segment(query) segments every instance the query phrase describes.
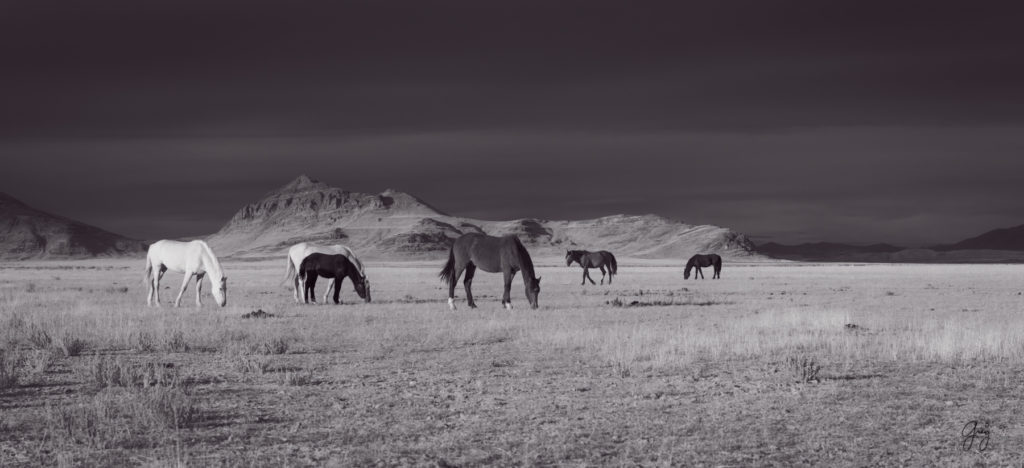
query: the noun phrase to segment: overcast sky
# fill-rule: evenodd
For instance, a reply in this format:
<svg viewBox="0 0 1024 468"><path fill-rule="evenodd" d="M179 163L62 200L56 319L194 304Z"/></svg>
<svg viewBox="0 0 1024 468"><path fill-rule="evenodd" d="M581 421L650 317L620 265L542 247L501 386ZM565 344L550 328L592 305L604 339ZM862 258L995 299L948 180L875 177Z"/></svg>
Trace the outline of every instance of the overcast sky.
<svg viewBox="0 0 1024 468"><path fill-rule="evenodd" d="M388 188L409 192L452 214L484 218L583 218L618 213L656 213L689 222L729 226L763 241L882 241L914 245L953 241L997 227L1024 225L1024 11L1010 2L728 1L683 2L527 1L408 2L111 1L4 0L0 12L0 189L34 206L130 236L148 239L212 233L243 205L303 173L350 191L378 192Z"/></svg>

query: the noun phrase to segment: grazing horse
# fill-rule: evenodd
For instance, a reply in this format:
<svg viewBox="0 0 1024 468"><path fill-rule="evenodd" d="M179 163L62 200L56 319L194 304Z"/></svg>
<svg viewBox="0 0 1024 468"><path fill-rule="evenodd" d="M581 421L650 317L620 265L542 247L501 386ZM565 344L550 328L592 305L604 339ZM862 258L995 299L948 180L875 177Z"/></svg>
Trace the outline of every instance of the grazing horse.
<svg viewBox="0 0 1024 468"><path fill-rule="evenodd" d="M540 278L535 276L533 263L525 247L515 235L507 235L499 238L478 233L467 233L456 239L450 250L449 259L438 276L449 286L448 303L451 310L455 310L454 297L455 286L464 270L466 274L464 284L469 307L476 308L471 289L472 279L477 268L490 273L502 272L504 276L504 292L501 304L507 309L512 310L510 292L512 281L517 271L522 271L527 299L534 310L538 307L537 297L540 291Z"/></svg>
<svg viewBox="0 0 1024 468"><path fill-rule="evenodd" d="M352 280L356 292L367 304L371 299L364 277L346 255L342 254L331 255L318 253L313 253L303 259L298 270L298 275L304 284L304 303L315 302L315 286L318 276L334 279L333 295L334 303L339 305L339 300L341 284L346 277Z"/></svg>
<svg viewBox="0 0 1024 468"><path fill-rule="evenodd" d="M689 279L691 269L696 268L694 278L695 280L698 274L704 280L704 276L701 269L703 267L713 266L714 270L713 279L719 279L722 265L722 260L720 256L716 254L697 254L690 258L686 265L684 273L684 279Z"/></svg>
<svg viewBox="0 0 1024 468"><path fill-rule="evenodd" d="M298 272L302 261L309 255L313 253L332 254L341 254L346 256L359 272L369 292L369 282L366 278L363 264L348 247L338 244L327 246L322 246L306 243L299 243L291 247L288 252L285 281L292 280L294 298L297 303L304 302L299 292L305 290L304 284L300 284ZM322 301L326 303L335 282L335 278L330 278Z"/></svg>
<svg viewBox="0 0 1024 468"><path fill-rule="evenodd" d="M184 273L184 279L174 304L177 308L190 279L195 276L196 288L196 306L201 307L201 290L203 277L209 273L212 293L217 303L222 307L226 305L227 280L218 260L206 242L199 240L184 242L169 240L160 240L151 245L148 250L145 275L148 286L147 305L160 306L159 293L159 283L164 273L168 270Z"/></svg>
<svg viewBox="0 0 1024 468"><path fill-rule="evenodd" d="M581 285L584 285L588 279L592 284L596 284L589 275L589 268L599 268L602 273L602 278L601 283L603 286L606 272L605 267L607 264L608 282L612 285L612 278L617 272L617 262L613 254L607 251L590 252L585 250L566 250L566 263L569 267L573 262L577 262L584 270Z"/></svg>

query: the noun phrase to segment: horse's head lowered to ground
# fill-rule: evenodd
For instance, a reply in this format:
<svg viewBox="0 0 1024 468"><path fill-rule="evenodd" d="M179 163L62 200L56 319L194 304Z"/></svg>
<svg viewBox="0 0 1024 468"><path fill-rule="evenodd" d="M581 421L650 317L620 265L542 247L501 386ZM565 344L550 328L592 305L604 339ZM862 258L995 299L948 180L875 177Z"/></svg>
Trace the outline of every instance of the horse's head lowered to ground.
<svg viewBox="0 0 1024 468"><path fill-rule="evenodd" d="M526 295L532 309L538 309L538 297L540 290L540 285L541 277L537 277L532 285L527 284L526 289Z"/></svg>
<svg viewBox="0 0 1024 468"><path fill-rule="evenodd" d="M372 299L371 296L371 292L370 283L364 274L364 276L353 275L352 277L355 289L360 298L364 299L365 303L370 303Z"/></svg>
<svg viewBox="0 0 1024 468"><path fill-rule="evenodd" d="M212 282L212 293L218 305L222 307L226 306L227 302L227 276L221 276L219 282L214 279Z"/></svg>

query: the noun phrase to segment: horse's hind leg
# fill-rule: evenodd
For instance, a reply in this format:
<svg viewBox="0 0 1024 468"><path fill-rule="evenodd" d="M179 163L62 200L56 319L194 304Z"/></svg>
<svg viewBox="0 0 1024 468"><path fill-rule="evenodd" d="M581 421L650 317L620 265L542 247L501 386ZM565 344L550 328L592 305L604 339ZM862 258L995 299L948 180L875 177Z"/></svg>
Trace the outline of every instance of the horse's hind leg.
<svg viewBox="0 0 1024 468"><path fill-rule="evenodd" d="M303 281L304 297L304 302L307 304L311 302L315 304L316 302L315 297L315 286L317 278L316 272L312 276L308 275L306 279Z"/></svg>
<svg viewBox="0 0 1024 468"><path fill-rule="evenodd" d="M205 272L196 274L196 307L202 307L201 298L202 281L205 275Z"/></svg>
<svg viewBox="0 0 1024 468"><path fill-rule="evenodd" d="M180 290L175 300L175 307L179 307L182 296L186 289L188 284L191 279L195 274L191 272L186 272L184 275L183 282Z"/></svg>
<svg viewBox="0 0 1024 468"><path fill-rule="evenodd" d="M147 306L152 306L152 301L154 290L154 279L157 273L156 271L150 271L150 272L146 279L147 285Z"/></svg>
<svg viewBox="0 0 1024 468"><path fill-rule="evenodd" d="M454 295L455 287L464 270L466 269L467 265L459 265L457 262L455 266L455 271L453 276L449 284L449 294L448 303L450 310L457 310L454 302Z"/></svg>
<svg viewBox="0 0 1024 468"><path fill-rule="evenodd" d="M153 296L154 302L157 307L162 307L160 303L159 293L160 287L160 281L162 277L166 270L166 267L160 264L156 271L154 271L152 281L153 292Z"/></svg>
<svg viewBox="0 0 1024 468"><path fill-rule="evenodd" d="M602 278L600 282L601 285L605 284L604 283L605 278L606 274L606 270L605 270L604 266L599 266L600 270L602 273Z"/></svg>
<svg viewBox="0 0 1024 468"><path fill-rule="evenodd" d="M515 271L504 271L504 290L503 295L502 304L506 309L511 310L512 308L510 297L510 293L513 277L514 279Z"/></svg>
<svg viewBox="0 0 1024 468"><path fill-rule="evenodd" d="M467 264L465 271L464 285L469 308L475 308L477 307L473 298L471 290L471 286L474 276L476 268L474 264Z"/></svg>
<svg viewBox="0 0 1024 468"><path fill-rule="evenodd" d="M296 303L300 303L304 302L304 297L303 299L304 291L304 282L301 282L297 271L296 275L293 279L293 290L294 298Z"/></svg>

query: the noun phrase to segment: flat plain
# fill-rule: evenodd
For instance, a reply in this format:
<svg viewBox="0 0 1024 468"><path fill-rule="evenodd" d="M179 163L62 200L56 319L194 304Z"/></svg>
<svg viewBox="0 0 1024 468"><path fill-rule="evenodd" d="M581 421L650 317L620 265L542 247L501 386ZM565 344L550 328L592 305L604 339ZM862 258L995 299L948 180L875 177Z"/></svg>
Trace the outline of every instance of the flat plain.
<svg viewBox="0 0 1024 468"><path fill-rule="evenodd" d="M0 466L106 465L185 466L425 465L446 466L512 465L777 466L812 465L1013 465L1024 461L1024 265L896 265L726 264L720 280L683 280L681 266L624 260L613 285L580 286L581 270L553 259L537 262L542 281L539 310L528 309L518 277L512 289L514 311L500 308L501 276L478 273L473 286L479 309L467 309L460 283L457 312L446 310L446 289L436 278L442 262L368 263L374 302L364 305L346 282L341 305L297 305L283 280L283 259L271 262L224 261L229 287L227 308L216 307L207 292L202 309L194 308L194 284L185 294L182 308L168 307L182 281L177 273L164 276L163 308L146 308L141 260L5 263L0 270Z"/></svg>

